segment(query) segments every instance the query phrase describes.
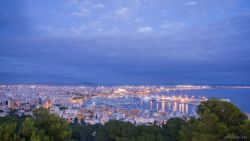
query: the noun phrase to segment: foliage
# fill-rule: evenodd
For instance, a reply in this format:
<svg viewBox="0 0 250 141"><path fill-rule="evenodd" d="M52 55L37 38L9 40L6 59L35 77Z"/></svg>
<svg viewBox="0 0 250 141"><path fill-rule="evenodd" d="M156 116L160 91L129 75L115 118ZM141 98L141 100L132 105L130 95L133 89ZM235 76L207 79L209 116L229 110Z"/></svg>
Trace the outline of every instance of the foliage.
<svg viewBox="0 0 250 141"><path fill-rule="evenodd" d="M246 115L240 111L241 110L234 105L232 103L212 98L200 104L197 111L199 115L199 119L197 120L193 119L188 121L188 122L187 126L183 126L181 131L180 132L181 140L186 141L190 140L195 141L207 141L230 140L245 140L250 139L250 132L249 134L250 129L249 122Z"/></svg>
<svg viewBox="0 0 250 141"><path fill-rule="evenodd" d="M140 125L142 126L137 126L133 124L128 122L115 121L111 121L107 123L97 132L97 134L96 141L164 141L165 139L161 131L162 131L160 127L158 126L148 126Z"/></svg>
<svg viewBox="0 0 250 141"><path fill-rule="evenodd" d="M41 108L33 111L33 113L35 120L36 127L37 127L44 130L45 134L52 138L55 141L66 141L71 139L71 133L69 130L69 124L63 119L58 117L57 115L49 113L49 111L45 109Z"/></svg>
<svg viewBox="0 0 250 141"><path fill-rule="evenodd" d="M181 130L182 126L185 126L186 124L185 120L184 120L180 118L172 118L168 120L167 123L168 124L163 125L163 132L165 136L166 136L168 141L176 141L180 139L180 136L179 131Z"/></svg>
<svg viewBox="0 0 250 141"><path fill-rule="evenodd" d="M93 141L95 136L96 132L102 125L96 124L97 125L93 125L83 124L85 125L76 124L72 123L71 125L70 123L70 127L72 131L72 137L74 141Z"/></svg>
<svg viewBox="0 0 250 141"><path fill-rule="evenodd" d="M71 140L71 132L68 126L68 123L54 114L50 114L46 109L40 108L41 109L37 109L33 112L34 116L32 118L30 117L18 117L14 115L7 116L3 118L0 118L0 140L3 141L67 141Z"/></svg>
<svg viewBox="0 0 250 141"><path fill-rule="evenodd" d="M179 118L170 118L167 123L161 126L153 125L136 125L128 122L116 121L113 120L103 125L98 124L94 125L89 125L83 122L80 124L77 122L69 124L68 122L54 114L50 114L48 110L41 108L33 111L33 116L31 117L26 116L20 117L14 114L9 115L4 117L0 117L0 141L215 141L234 140L245 141L250 139L250 122L245 114L240 111L241 110L231 103L215 99L210 99L202 103L198 107L199 118L191 118L187 121Z"/></svg>

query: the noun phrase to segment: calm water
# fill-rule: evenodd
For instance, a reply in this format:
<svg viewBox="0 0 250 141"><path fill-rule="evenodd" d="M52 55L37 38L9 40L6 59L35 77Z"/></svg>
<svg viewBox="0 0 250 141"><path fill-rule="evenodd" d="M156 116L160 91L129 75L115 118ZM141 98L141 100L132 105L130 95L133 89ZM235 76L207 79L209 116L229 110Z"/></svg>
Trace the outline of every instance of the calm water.
<svg viewBox="0 0 250 141"><path fill-rule="evenodd" d="M250 113L250 89L246 88L227 88L223 89L210 89L196 90L182 91L178 91L172 92L178 95L183 95L199 97L204 96L209 98L210 97L221 98L225 99L229 99L244 112L246 112Z"/></svg>
<svg viewBox="0 0 250 141"><path fill-rule="evenodd" d="M192 104L188 104L180 103L172 101L163 101L157 102L159 101L144 100L139 98L129 97L113 98L97 97L99 98L91 99L87 100L85 104L90 105L94 103L97 105L106 105L128 109L133 109L153 111L163 111L171 113L175 114L173 115L179 114L188 115L192 115L196 113L197 106ZM243 89L239 88L237 89L229 88L225 88L223 89L212 89L192 90L188 90L182 91L184 90L172 91L159 93L156 95L162 95L169 96L173 95L178 96L183 95L181 96L188 95L186 96L191 97L193 96L197 98L205 96L205 97L210 98L208 97L213 97L221 99L229 99L244 112L246 112L250 113L250 89Z"/></svg>

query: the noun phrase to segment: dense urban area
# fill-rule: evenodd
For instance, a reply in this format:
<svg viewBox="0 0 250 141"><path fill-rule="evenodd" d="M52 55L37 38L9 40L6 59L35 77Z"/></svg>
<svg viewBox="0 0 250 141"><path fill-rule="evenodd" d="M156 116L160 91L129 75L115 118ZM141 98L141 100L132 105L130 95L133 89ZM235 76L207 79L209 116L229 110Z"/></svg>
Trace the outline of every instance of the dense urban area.
<svg viewBox="0 0 250 141"><path fill-rule="evenodd" d="M96 87L74 86L58 86L36 85L2 85L0 91L1 96L0 100L1 110L0 116L6 116L10 110L16 110L19 116L26 115L32 115L32 110L36 108L43 107L63 118L64 118L71 122L76 118L80 121L82 120L87 123L92 124L100 123L103 124L112 119L127 121L139 124L150 124L155 123L162 124L172 117L184 117L197 116L196 111L197 104L207 99L205 97L195 98L194 96L190 97L183 95L173 95L172 92L190 89L206 89L210 87L206 86L193 86L185 85L168 87L160 86L162 87L154 86L128 86L106 87Z"/></svg>
<svg viewBox="0 0 250 141"><path fill-rule="evenodd" d="M72 140L77 141L191 141L245 140L249 139L250 133L250 122L246 113L241 112L239 108L235 107L234 104L227 99L219 99L193 96L189 97L182 92L188 90L211 89L211 86L196 86L188 85L166 86L115 86L111 87L97 86L62 86L40 85L0 85L0 141L68 141Z"/></svg>

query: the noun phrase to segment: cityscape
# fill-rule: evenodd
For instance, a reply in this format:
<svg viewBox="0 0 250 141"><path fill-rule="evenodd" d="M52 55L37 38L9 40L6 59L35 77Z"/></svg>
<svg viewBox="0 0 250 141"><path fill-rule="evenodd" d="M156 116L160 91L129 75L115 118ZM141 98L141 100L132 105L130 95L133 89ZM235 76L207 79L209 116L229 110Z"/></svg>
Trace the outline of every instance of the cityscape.
<svg viewBox="0 0 250 141"><path fill-rule="evenodd" d="M47 109L52 113L54 113L60 117L65 119L69 122L84 122L90 124L104 124L111 120L116 120L127 121L136 124L158 124L160 125L166 123L168 119L175 117L187 119L191 117L198 117L197 112L197 106L203 101L207 101L206 97L193 96L189 97L182 91L189 90L211 89L220 88L222 86L196 86L188 85L166 86L116 86L112 87L96 86L61 86L39 85L0 85L0 116L6 116L10 110L15 110L19 116L23 116L32 115L32 111L36 108L43 107ZM236 88L249 88L246 86L233 86ZM183 92L183 95L176 95L176 91ZM225 101L231 101L228 99L221 99Z"/></svg>
<svg viewBox="0 0 250 141"><path fill-rule="evenodd" d="M0 141L250 141L250 135L250 0L0 0Z"/></svg>

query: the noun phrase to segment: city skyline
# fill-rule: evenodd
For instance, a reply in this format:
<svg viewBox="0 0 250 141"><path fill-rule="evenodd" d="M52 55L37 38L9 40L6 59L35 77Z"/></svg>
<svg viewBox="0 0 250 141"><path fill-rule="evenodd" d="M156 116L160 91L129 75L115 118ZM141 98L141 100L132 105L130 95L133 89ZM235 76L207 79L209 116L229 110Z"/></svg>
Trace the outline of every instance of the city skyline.
<svg viewBox="0 0 250 141"><path fill-rule="evenodd" d="M1 1L0 9L0 83L66 83L71 84L85 83L117 85L154 85L177 84L250 84L250 49L249 45L250 29L250 2L246 0L197 1L183 0L179 1L167 0L109 0L105 1L93 0L60 0L50 1L14 0L12 1Z"/></svg>
<svg viewBox="0 0 250 141"><path fill-rule="evenodd" d="M200 141L245 140L250 139L250 108L249 104L250 94L250 0L0 0L0 141L7 141Z"/></svg>

